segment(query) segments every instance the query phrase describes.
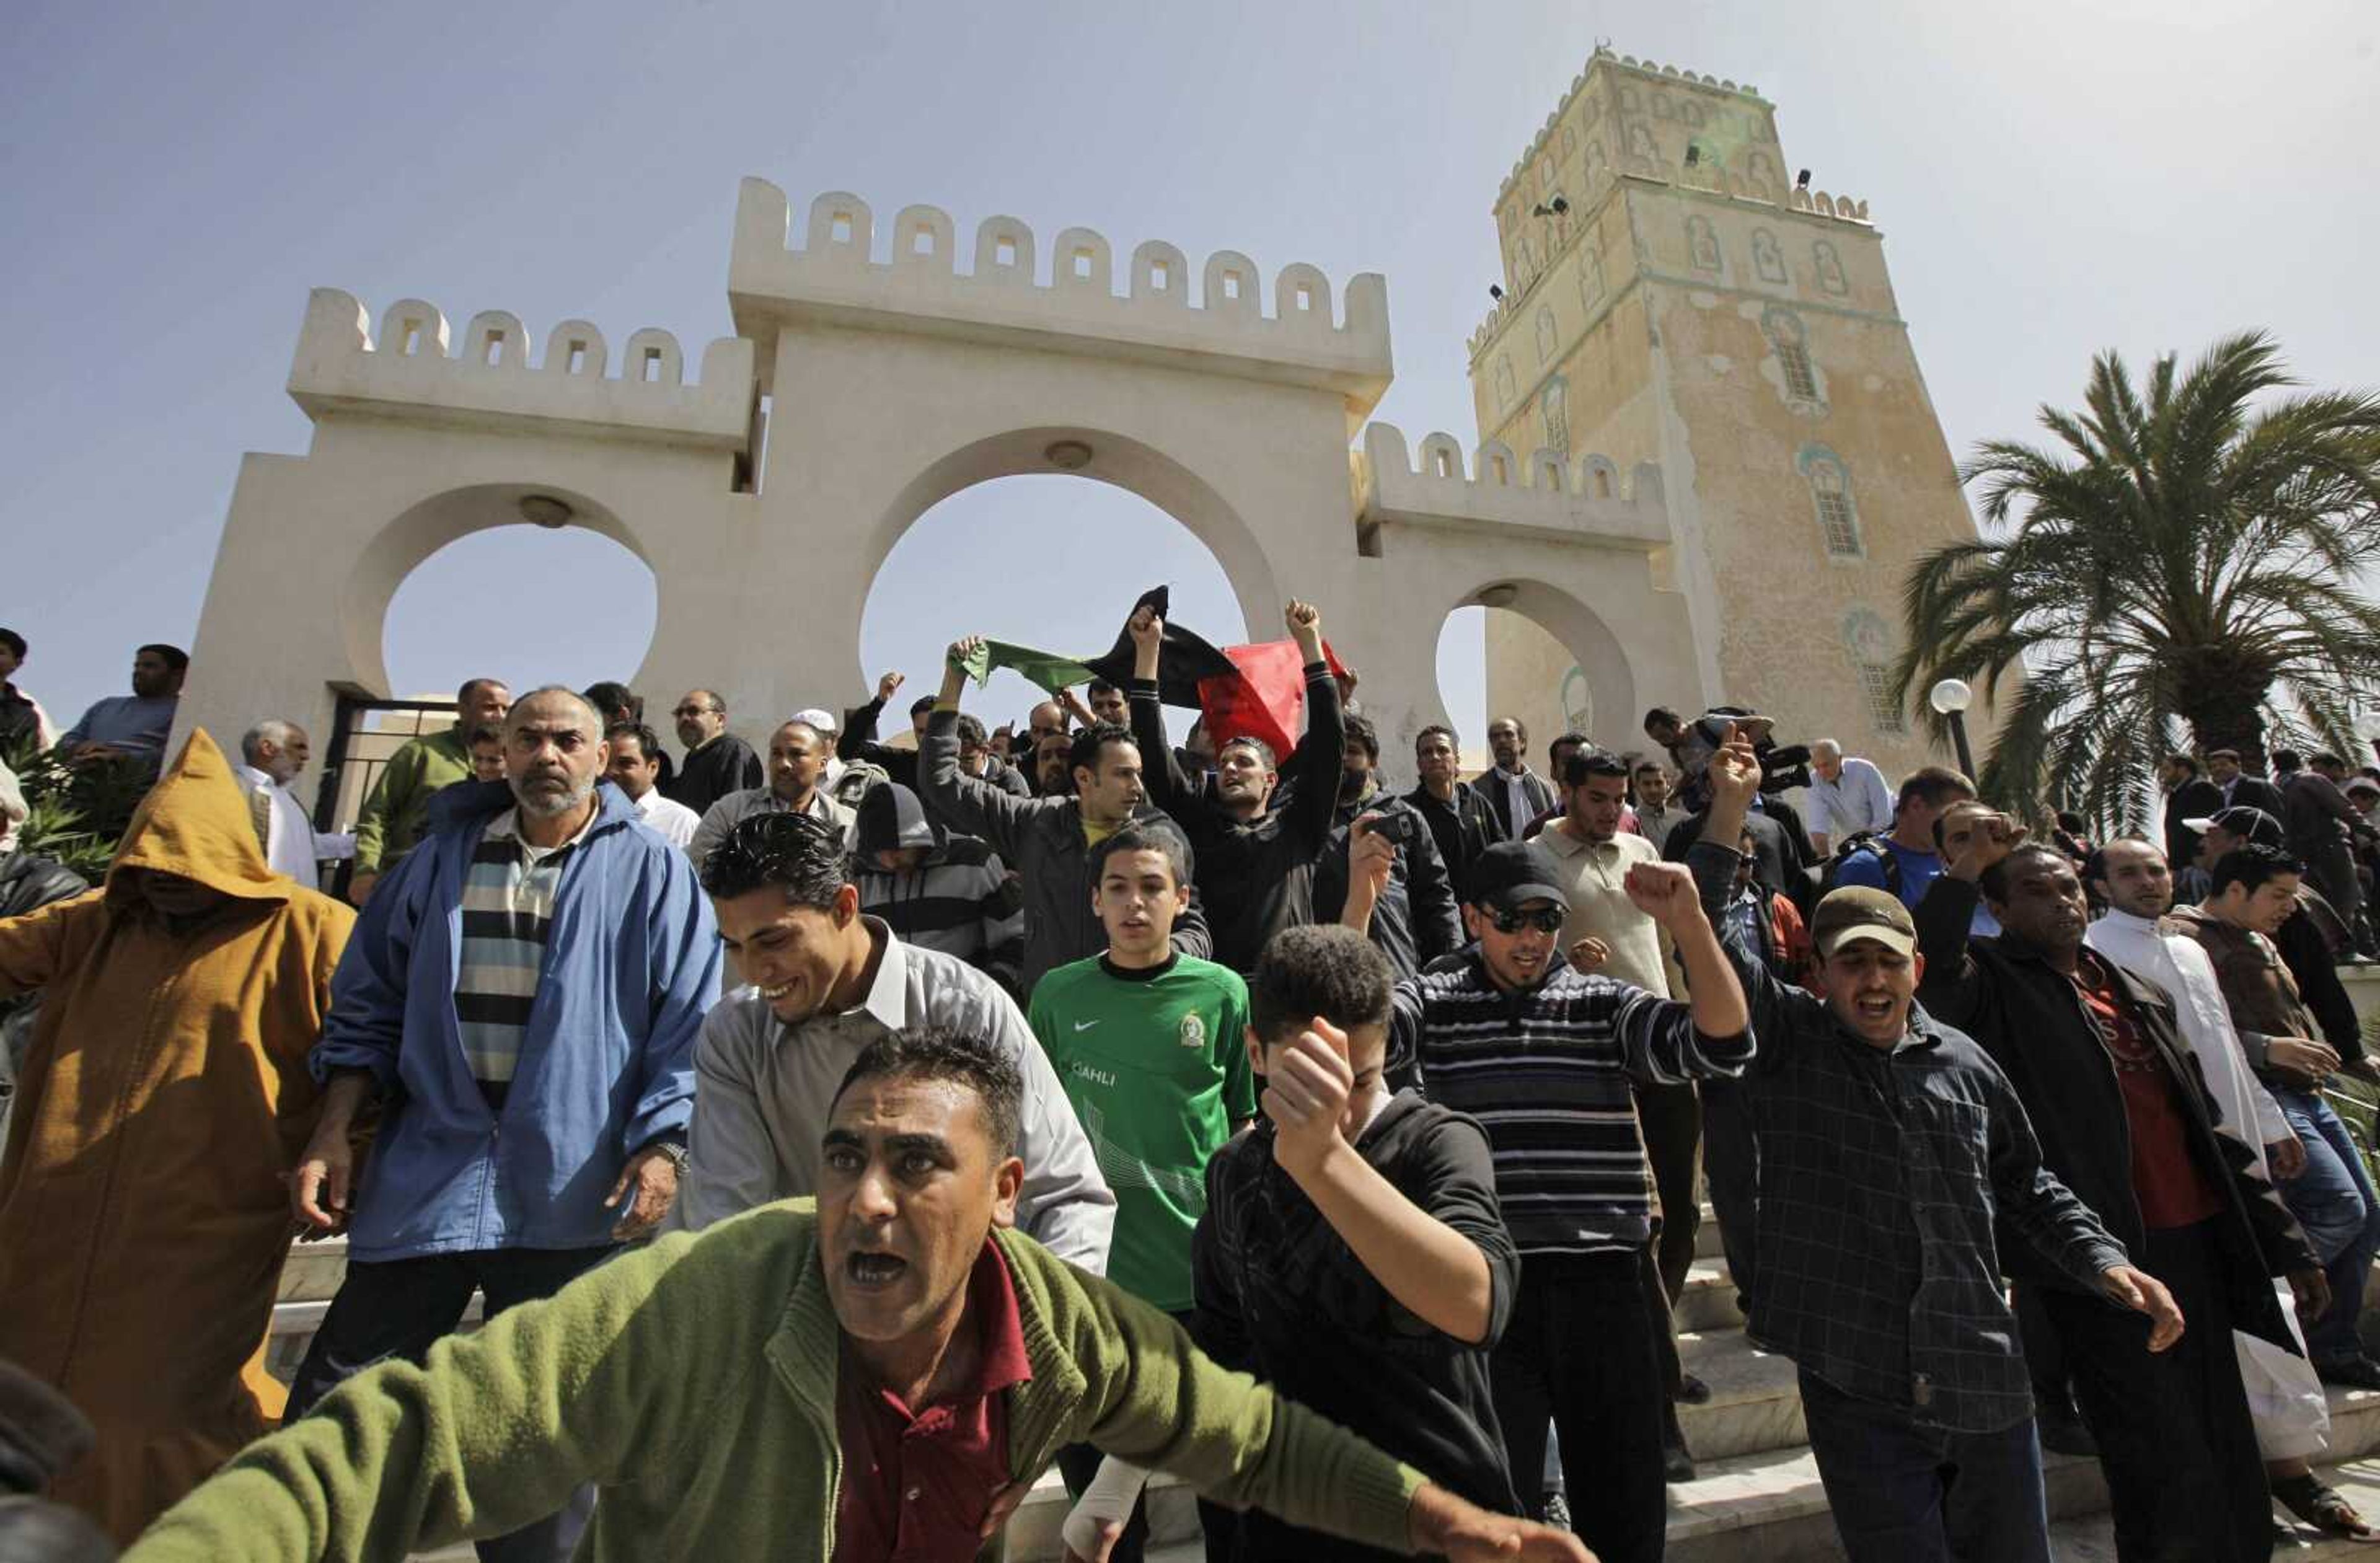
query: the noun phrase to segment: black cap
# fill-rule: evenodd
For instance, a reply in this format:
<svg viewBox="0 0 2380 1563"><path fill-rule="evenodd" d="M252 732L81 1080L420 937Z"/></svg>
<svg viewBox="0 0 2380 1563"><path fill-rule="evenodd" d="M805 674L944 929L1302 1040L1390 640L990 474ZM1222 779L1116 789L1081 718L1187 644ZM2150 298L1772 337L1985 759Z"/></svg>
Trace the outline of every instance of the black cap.
<svg viewBox="0 0 2380 1563"><path fill-rule="evenodd" d="M1465 902L1495 910L1514 910L1532 901L1548 901L1567 905L1568 895L1560 886L1561 871L1550 854L1535 842L1500 842L1486 848L1472 864L1467 881Z"/></svg>
<svg viewBox="0 0 2380 1563"><path fill-rule="evenodd" d="M2242 837L2252 843L2280 848L2286 846L2286 835L2280 823L2270 812L2250 806L2230 806L2208 817L2184 819L2183 823L2191 830L2203 834L2210 828L2219 828L2232 835Z"/></svg>

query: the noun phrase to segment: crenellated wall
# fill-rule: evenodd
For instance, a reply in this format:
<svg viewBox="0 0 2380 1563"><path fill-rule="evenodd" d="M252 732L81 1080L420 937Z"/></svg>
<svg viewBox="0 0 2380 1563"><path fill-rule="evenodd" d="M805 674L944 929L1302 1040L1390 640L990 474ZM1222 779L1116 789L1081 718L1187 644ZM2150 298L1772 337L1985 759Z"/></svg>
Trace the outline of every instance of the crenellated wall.
<svg viewBox="0 0 2380 1563"><path fill-rule="evenodd" d="M903 207L881 234L868 202L843 191L815 197L798 231L785 192L765 179L745 178L738 192L729 294L739 331L767 347L777 327L794 321L961 337L1005 346L1039 346L1338 392L1355 420L1376 405L1392 374L1385 279L1369 272L1350 278L1335 307L1331 281L1311 264L1286 265L1268 282L1255 261L1235 250L1216 250L1195 272L1181 248L1162 241L1144 241L1121 265L1108 238L1089 228L1069 227L1043 247L1031 227L1011 216L988 216L963 248L951 215L926 204ZM774 383L764 356L763 382Z"/></svg>
<svg viewBox="0 0 2380 1563"><path fill-rule="evenodd" d="M497 309L473 315L456 345L443 312L420 299L401 299L383 311L376 335L363 304L343 290L318 287L310 294L289 377L287 392L310 417L359 414L405 422L510 426L741 454L747 450L755 382L753 344L737 336L714 340L704 351L698 381L686 382L681 346L670 333L651 327L634 332L622 345L618 374L608 374L610 351L602 332L589 321L569 319L552 328L534 365L529 353L530 333L517 316Z"/></svg>
<svg viewBox="0 0 2380 1563"><path fill-rule="evenodd" d="M1438 527L1499 532L1511 529L1581 543L1649 552L1672 543L1659 468L1643 462L1624 476L1610 458L1592 453L1569 459L1541 446L1523 461L1507 446L1492 440L1478 446L1467 467L1463 448L1452 435L1438 431L1421 439L1416 459L1409 458L1406 436L1393 425L1376 422L1366 426L1360 451L1353 454L1359 528L1394 521Z"/></svg>

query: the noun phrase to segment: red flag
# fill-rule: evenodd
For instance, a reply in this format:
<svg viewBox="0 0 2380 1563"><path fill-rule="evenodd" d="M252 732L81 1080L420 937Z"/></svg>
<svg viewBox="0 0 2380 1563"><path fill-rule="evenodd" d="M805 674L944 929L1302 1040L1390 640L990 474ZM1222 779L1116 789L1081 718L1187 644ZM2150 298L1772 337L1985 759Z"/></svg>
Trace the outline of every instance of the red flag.
<svg viewBox="0 0 2380 1563"><path fill-rule="evenodd" d="M1267 743L1279 761L1287 759L1303 727L1305 698L1304 663L1294 641L1285 639L1221 648L1236 672L1200 679L1197 687L1199 705L1211 740L1218 747L1230 739L1247 735ZM1347 671L1325 641L1323 657L1333 674L1343 677Z"/></svg>

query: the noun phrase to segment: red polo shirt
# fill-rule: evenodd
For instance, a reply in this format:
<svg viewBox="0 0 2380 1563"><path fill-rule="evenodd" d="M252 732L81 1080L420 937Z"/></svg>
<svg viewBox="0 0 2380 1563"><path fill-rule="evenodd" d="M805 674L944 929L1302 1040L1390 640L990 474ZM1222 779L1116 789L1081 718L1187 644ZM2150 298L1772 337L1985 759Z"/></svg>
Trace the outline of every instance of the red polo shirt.
<svg viewBox="0 0 2380 1563"><path fill-rule="evenodd" d="M897 1396L866 1384L849 1351L844 1352L837 1377L837 1430L843 1470L833 1563L970 1563L981 1547L980 1527L995 1494L1011 1483L1004 1390L1032 1378L1013 1280L995 1242L988 1241L969 1277L966 1321L978 1341L978 1363L972 1380L953 1395L913 1412Z"/></svg>

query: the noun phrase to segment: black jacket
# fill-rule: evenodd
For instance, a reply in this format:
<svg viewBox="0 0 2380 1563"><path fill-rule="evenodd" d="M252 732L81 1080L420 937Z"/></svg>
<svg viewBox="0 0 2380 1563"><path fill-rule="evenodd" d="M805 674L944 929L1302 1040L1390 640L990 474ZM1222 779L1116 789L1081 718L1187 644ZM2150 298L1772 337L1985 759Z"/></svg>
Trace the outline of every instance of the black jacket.
<svg viewBox="0 0 2380 1563"><path fill-rule="evenodd" d="M2209 780L2194 776L2166 796L2163 829L2167 856L2170 869L2176 874L2195 864L2202 836L2185 824L2187 819L2210 818L2225 806L2221 789Z"/></svg>
<svg viewBox="0 0 2380 1563"><path fill-rule="evenodd" d="M1512 1314L1521 1261L1500 1211L1489 1141L1477 1121L1407 1091L1394 1096L1354 1142L1356 1153L1420 1209L1475 1244L1491 1271L1490 1321L1486 1340L1463 1343L1431 1327L1394 1301L1273 1157L1273 1125L1261 1118L1211 1157L1206 1172L1207 1206L1192 1241L1197 1339L1202 1348L1419 1467L1467 1499L1499 1512L1517 1512L1490 1389L1489 1358ZM1268 1559L1373 1559L1386 1555L1293 1529L1257 1509L1248 1511L1243 1555Z"/></svg>
<svg viewBox="0 0 2380 1563"><path fill-rule="evenodd" d="M749 745L731 733L724 733L686 756L674 777L661 785L663 795L700 815L727 794L761 786L766 779L762 763Z"/></svg>
<svg viewBox="0 0 2380 1563"><path fill-rule="evenodd" d="M1516 840L1531 820L1552 807L1559 800L1555 787L1544 778L1524 768L1522 776L1523 788L1530 807L1527 817L1512 818L1508 789L1499 771L1492 768L1472 783L1501 827L1503 839Z"/></svg>
<svg viewBox="0 0 2380 1563"><path fill-rule="evenodd" d="M12 852L0 858L0 919L26 915L52 903L80 894L91 888L83 878L53 858L28 852Z"/></svg>
<svg viewBox="0 0 2380 1563"><path fill-rule="evenodd" d="M1501 821L1483 794L1468 782L1456 782L1452 800L1441 803L1424 785L1404 795L1404 799L1420 812L1428 825L1459 903L1465 893L1470 865L1487 846L1508 838Z"/></svg>
<svg viewBox="0 0 2380 1563"><path fill-rule="evenodd" d="M1798 810L1779 803L1746 813L1745 825L1755 838L1755 880L1770 892L1784 894L1807 919L1815 909L1818 859ZM1672 827L1660 849L1666 861L1689 863L1692 847L1702 839L1707 809L1691 814Z"/></svg>
<svg viewBox="0 0 2380 1563"><path fill-rule="evenodd" d="M2132 1185L2129 1125L2119 1083L2071 980L2015 935L1973 939L1968 935L1979 895L1975 884L1946 875L1936 879L1913 913L1926 969L1917 996L1931 1014L1967 1032L2006 1072L2034 1127L2047 1169L2082 1200L2137 1260L2146 1237ZM2217 1132L2198 1061L2180 1037L2172 1000L2156 986L2106 963L2110 979L2143 1037L2156 1048L2181 1089L2191 1155L2227 1204L2216 1232L2235 1325L2297 1351L2268 1277L2319 1267L2316 1256L2274 1188L2255 1170L2253 1152L2240 1139ZM1998 1251L2011 1276L2035 1284L2074 1290L2073 1284L2011 1232L2002 1232Z"/></svg>
<svg viewBox="0 0 2380 1563"><path fill-rule="evenodd" d="M1457 897L1425 817L1405 799L1376 789L1360 802L1338 804L1333 829L1314 877L1313 907L1316 921L1335 923L1343 910L1348 891L1347 846L1353 820L1366 813L1411 815L1415 821L1412 839L1400 847L1388 883L1376 903L1367 932L1401 979L1417 975L1427 963L1460 947L1464 940Z"/></svg>
<svg viewBox="0 0 2380 1563"><path fill-rule="evenodd" d="M1205 877L1199 891L1212 932L1216 962L1249 975L1273 933L1317 920L1317 865L1334 841L1335 797L1343 766L1344 729L1337 684L1325 664L1318 662L1305 668L1306 727L1293 754L1279 762L1278 792L1270 807L1253 821L1242 822L1215 803L1210 777L1194 777L1180 765L1166 739L1158 681L1135 678L1129 688L1130 717L1150 803L1172 817L1191 842Z"/></svg>

